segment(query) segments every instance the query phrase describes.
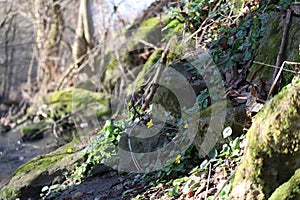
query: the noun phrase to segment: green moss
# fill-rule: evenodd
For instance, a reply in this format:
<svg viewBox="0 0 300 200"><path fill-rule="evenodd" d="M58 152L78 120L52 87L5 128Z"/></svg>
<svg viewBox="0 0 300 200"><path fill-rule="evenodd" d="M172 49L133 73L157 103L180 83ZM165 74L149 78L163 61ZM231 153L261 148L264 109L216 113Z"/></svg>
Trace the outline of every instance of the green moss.
<svg viewBox="0 0 300 200"><path fill-rule="evenodd" d="M43 122L38 123L34 124L33 124L23 127L21 131L22 135L22 139L26 141L26 140L28 141L30 140L41 139L43 136L42 128L46 126L47 125Z"/></svg>
<svg viewBox="0 0 300 200"><path fill-rule="evenodd" d="M149 75L149 71L151 71L151 69L159 60L161 56L162 52L162 50L160 49L158 49L154 51L148 59L146 63L144 64L142 69L139 73L134 81L128 86L126 90L128 95L132 93L132 91L136 90L136 89L141 87L144 82L146 81L150 74Z"/></svg>
<svg viewBox="0 0 300 200"><path fill-rule="evenodd" d="M270 200L282 200L280 199L289 200L300 199L300 169L298 169L295 173L291 178L291 179L286 182L276 189L269 199Z"/></svg>
<svg viewBox="0 0 300 200"><path fill-rule="evenodd" d="M104 105L102 109L107 109L108 105L108 97L104 97L104 95L100 93L90 91L78 88L72 88L64 90L58 91L57 91L53 93L48 96L48 100L46 102L49 106L51 111L50 116L51 118L55 118L66 114L76 110L83 109L87 106L92 103L98 103L102 105Z"/></svg>
<svg viewBox="0 0 300 200"><path fill-rule="evenodd" d="M36 192L39 192L42 186L50 184L55 177L60 176L63 170L67 170L71 171L75 168L74 163L82 163L82 152L81 150L83 146L80 144L78 139L74 139L71 143L63 146L48 154L38 156L32 159L17 169L15 173L14 173L5 190L0 193L0 197L7 197L3 199L17 199L14 197L19 197L21 198L25 196L29 193L36 194Z"/></svg>
<svg viewBox="0 0 300 200"><path fill-rule="evenodd" d="M13 200L17 199L20 195L20 191L13 189L15 188L10 187L6 187L3 191L0 192L0 199L7 200Z"/></svg>
<svg viewBox="0 0 300 200"><path fill-rule="evenodd" d="M267 23L266 21L267 26L266 28L264 37L260 40L260 45L257 51L257 56L255 57L255 61L264 63L266 64L275 65L279 49L281 43L282 33L282 29L281 20L282 18L280 14L276 13L271 13L268 18ZM251 68L250 74L248 75L248 79L252 77L255 72L258 71L254 80L255 81L260 79L258 78L263 78L263 80L267 82L272 76L274 71L275 70L271 67L264 66L257 64L254 63Z"/></svg>
<svg viewBox="0 0 300 200"><path fill-rule="evenodd" d="M144 27L149 28L147 27L151 28L155 28L160 22L160 19L157 17L152 17L154 18L150 18L141 23L140 28L146 28ZM137 34L139 37L139 32Z"/></svg>
<svg viewBox="0 0 300 200"><path fill-rule="evenodd" d="M177 39L179 38L175 36L170 39L170 44L169 51L167 57L167 65L171 64L171 63L177 59L181 58L185 51L187 47L187 44L183 44L183 42Z"/></svg>
<svg viewBox="0 0 300 200"><path fill-rule="evenodd" d="M274 12L270 14L266 23L267 25L264 36L260 42L260 45L257 51L257 56L255 57L255 61L264 63L266 64L275 65L279 51L281 43L283 27L284 22L284 18L282 14ZM289 61L298 62L300 61L299 46L300 42L299 35L300 27L297 25L300 23L300 19L296 17L292 17L291 24L290 24L287 38L285 52L283 57L283 61ZM274 68L253 63L248 78L249 80L257 70L258 72L255 77L254 81L258 81L261 77L265 82L269 82L272 77L274 72ZM292 80L293 74L289 72L284 72L284 83L287 84ZM286 69L290 69L294 70L292 66L285 66Z"/></svg>
<svg viewBox="0 0 300 200"><path fill-rule="evenodd" d="M300 162L300 132L297 125L300 117L299 113L300 105L300 88L298 84L292 85L275 96L274 99L267 103L257 116L255 116L254 122L247 134L247 139L248 143L247 150L244 161L240 166L236 174L234 181L235 186L246 184L250 185L250 189L246 192L268 197L277 187L291 177L295 170L295 166Z"/></svg>
<svg viewBox="0 0 300 200"><path fill-rule="evenodd" d="M32 159L17 169L13 176L17 176L31 172L36 171L43 171L48 168L53 166L63 159L65 156L70 154L70 152L73 153L69 150L75 151L73 150L77 148L73 146L75 145L77 141L75 139L74 141L66 145L61 147L53 152L50 153L44 156L39 156Z"/></svg>
<svg viewBox="0 0 300 200"><path fill-rule="evenodd" d="M174 20L169 21L167 25L168 30L172 30L170 31L164 36L164 40L166 41L167 39L172 37L172 36L180 34L181 35L182 35L184 28L184 24L179 21L178 19L174 19Z"/></svg>

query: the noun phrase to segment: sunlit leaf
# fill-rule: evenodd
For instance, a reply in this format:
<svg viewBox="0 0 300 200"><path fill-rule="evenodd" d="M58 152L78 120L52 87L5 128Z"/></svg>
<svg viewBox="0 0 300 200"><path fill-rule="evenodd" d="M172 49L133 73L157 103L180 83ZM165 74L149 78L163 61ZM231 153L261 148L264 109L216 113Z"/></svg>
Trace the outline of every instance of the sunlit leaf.
<svg viewBox="0 0 300 200"><path fill-rule="evenodd" d="M232 131L231 127L226 127L223 131L223 137L224 139L230 136L231 136L232 132Z"/></svg>
<svg viewBox="0 0 300 200"><path fill-rule="evenodd" d="M215 159L216 158L218 153L216 149L214 148L209 152L208 157L209 155L210 159Z"/></svg>
<svg viewBox="0 0 300 200"><path fill-rule="evenodd" d="M200 164L200 169L201 171L207 169L207 165L208 166L210 162L206 159Z"/></svg>

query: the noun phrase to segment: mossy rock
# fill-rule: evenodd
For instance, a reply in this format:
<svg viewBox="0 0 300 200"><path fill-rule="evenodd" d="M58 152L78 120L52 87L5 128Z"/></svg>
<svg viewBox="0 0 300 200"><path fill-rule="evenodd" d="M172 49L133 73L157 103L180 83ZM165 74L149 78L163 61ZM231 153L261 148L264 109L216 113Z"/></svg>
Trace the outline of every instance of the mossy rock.
<svg viewBox="0 0 300 200"><path fill-rule="evenodd" d="M49 109L50 113L48 113L50 118L54 119L58 119L71 112L74 111L89 109L92 110L89 106L96 107L97 112L103 115L110 115L109 104L109 97L103 95L104 94L91 91L79 88L71 88L65 90L57 91L49 95L45 103L50 107Z"/></svg>
<svg viewBox="0 0 300 200"><path fill-rule="evenodd" d="M266 24L267 24L264 36L263 37L260 42L260 45L257 51L257 54L255 58L255 61L271 65L275 65L279 51L281 43L283 28L285 19L283 14L277 12L273 12L269 14ZM300 58L299 49L300 39L299 35L300 29L299 25L300 21L299 17L292 16L287 36L285 52L283 57L283 61L299 62ZM249 81L254 75L254 82L258 82L259 78L269 85L271 84L271 80L274 72L274 68L267 66L263 66L259 64L254 63L248 76ZM284 72L284 83L287 84L292 80L293 74L289 72ZM285 66L286 69L290 69L295 70L290 66Z"/></svg>
<svg viewBox="0 0 300 200"><path fill-rule="evenodd" d="M36 157L32 159L17 169L5 189L1 191L0 196L1 199L16 199L17 197L21 199L26 199L30 198L34 199L38 199L41 190L43 186L47 186L52 184L54 179L63 179L62 172L67 171L72 171L75 167L75 163L81 163L83 160L82 156L83 154L83 148L82 144L78 141L74 140L74 141L66 145L61 147L54 151L48 154Z"/></svg>
<svg viewBox="0 0 300 200"><path fill-rule="evenodd" d="M239 167L234 180L232 194L231 192L232 199L267 199L274 191L280 185L289 180L300 166L300 132L299 128L300 110L300 85L299 81L287 87L277 95L269 102L267 102L263 109L255 116L253 125L247 134L247 139L248 143L246 149L245 157L242 163Z"/></svg>
<svg viewBox="0 0 300 200"><path fill-rule="evenodd" d="M300 169L298 169L292 177L286 182L276 189L269 199L270 200L282 200L280 199L288 200L288 199L292 200L296 200L300 199Z"/></svg>
<svg viewBox="0 0 300 200"><path fill-rule="evenodd" d="M156 44L160 41L161 35L156 34L152 34L157 32L158 33L156 28L160 25L160 19L157 17L152 17L154 18L150 18L141 23L141 24L136 33L137 37L141 38L142 39L147 39L148 42ZM153 32L154 31L156 32Z"/></svg>
<svg viewBox="0 0 300 200"><path fill-rule="evenodd" d="M231 127L233 132L233 136L239 136L243 133L243 129L245 125L249 120L246 114L246 109L244 103L236 107L232 107L230 100L225 101L221 101L211 105L206 109L199 111L199 113L195 114L190 123L194 125L194 127L189 126L190 132L196 133L193 142L195 146L199 152L199 156L202 157L206 156L214 147L217 149L221 148L224 142L222 138L222 131L227 127ZM193 123L197 121L199 123Z"/></svg>
<svg viewBox="0 0 300 200"><path fill-rule="evenodd" d="M23 127L21 131L22 135L22 140L25 141L31 141L41 139L43 138L43 134L44 134L42 130L46 125L46 123L42 122L38 122L40 123L31 124L24 127Z"/></svg>

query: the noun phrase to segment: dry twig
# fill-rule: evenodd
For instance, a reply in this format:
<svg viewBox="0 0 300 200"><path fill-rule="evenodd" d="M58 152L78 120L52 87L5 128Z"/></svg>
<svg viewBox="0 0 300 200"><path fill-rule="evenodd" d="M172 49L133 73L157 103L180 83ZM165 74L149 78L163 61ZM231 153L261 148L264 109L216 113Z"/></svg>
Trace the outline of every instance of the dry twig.
<svg viewBox="0 0 300 200"><path fill-rule="evenodd" d="M205 195L205 200L206 200L208 196L208 192L209 188L211 175L212 167L211 162L209 165L209 172L207 180L206 190Z"/></svg>
<svg viewBox="0 0 300 200"><path fill-rule="evenodd" d="M277 75L281 73L278 72L281 72L283 67L283 58L285 46L288 32L288 27L290 23L291 15L292 12L290 8L289 10L288 8L283 30L281 43L279 52L277 56L276 65L277 67L281 66L281 68L280 69L276 68L273 75L272 82L273 80L273 87L274 83L275 82L275 86L280 76L277 78ZM276 82L275 79L277 79ZM270 93L268 96L269 97Z"/></svg>
<svg viewBox="0 0 300 200"><path fill-rule="evenodd" d="M269 92L269 93L267 98L268 100L271 95L277 83L277 82L279 79L283 70L284 65L287 64L295 64L299 65L300 63L294 62L284 61L279 69L279 70L274 80Z"/></svg>
<svg viewBox="0 0 300 200"><path fill-rule="evenodd" d="M150 103L153 98L154 94L155 94L157 89L159 85L159 81L166 64L167 60L167 56L169 51L169 47L171 42L171 40L169 40L165 48L163 53L161 59L160 59L158 68L154 77L151 84L151 88L149 94L146 93L147 97L146 95L145 101L142 107L142 110L146 110L149 106Z"/></svg>

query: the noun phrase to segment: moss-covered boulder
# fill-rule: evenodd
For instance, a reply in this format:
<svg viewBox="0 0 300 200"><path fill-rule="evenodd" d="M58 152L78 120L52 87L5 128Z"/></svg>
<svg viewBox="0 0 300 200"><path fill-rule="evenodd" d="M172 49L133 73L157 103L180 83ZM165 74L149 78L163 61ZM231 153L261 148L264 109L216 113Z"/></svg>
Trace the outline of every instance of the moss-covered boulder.
<svg viewBox="0 0 300 200"><path fill-rule="evenodd" d="M234 180L232 194L232 199L267 199L273 193L276 188L291 178L296 170L300 168L300 131L299 127L300 117L300 85L299 81L294 84L287 87L277 95L269 102L265 106L255 118L252 126L247 135L247 145L244 159L242 163L239 167Z"/></svg>
<svg viewBox="0 0 300 200"><path fill-rule="evenodd" d="M270 200L289 199L300 199L300 169L298 169L292 177L286 182L276 189L269 199Z"/></svg>
<svg viewBox="0 0 300 200"><path fill-rule="evenodd" d="M41 122L33 124L23 127L21 131L22 135L22 140L25 141L31 141L35 140L42 139L44 134L43 128L45 127L45 123Z"/></svg>
<svg viewBox="0 0 300 200"><path fill-rule="evenodd" d="M222 131L227 127L231 127L234 135L241 135L243 131L244 126L249 122L249 118L246 115L246 108L244 104L242 104L236 107L232 107L229 100L219 102L212 105L206 109L200 111L198 114L194 115L195 117L191 120L195 127L188 127L191 129L190 132L196 133L193 142L196 148L198 149L200 157L204 157L214 148L221 148L224 141L222 139ZM193 121L197 121L199 123L193 123Z"/></svg>
<svg viewBox="0 0 300 200"><path fill-rule="evenodd" d="M76 163L81 163L83 159L82 160L83 150L84 146L78 141L74 141L61 147L54 151L48 154L39 156L29 161L17 169L5 189L0 192L0 199L5 199L5 200L18 198L23 199L39 199L39 195L41 190L43 186L54 184L54 180L58 180L58 181L63 179L62 173L65 171L70 171L74 169Z"/></svg>
<svg viewBox="0 0 300 200"><path fill-rule="evenodd" d="M68 89L54 92L48 96L47 100L44 102L50 107L49 109L53 112L49 114L54 115L50 117L55 117L55 115L61 116L72 112L73 111L79 110L81 109L85 109L92 105L95 105L95 103L99 103L103 106L98 108L103 110L103 113L107 112L108 104L108 97L105 97L103 94L79 88L72 88Z"/></svg>
<svg viewBox="0 0 300 200"><path fill-rule="evenodd" d="M264 35L260 42L260 45L257 51L257 56L255 57L255 61L270 65L275 65L281 44L283 28L285 20L284 15L279 12L273 12L269 14L266 24L266 27ZM300 29L299 22L300 24L300 18L292 15L291 21L289 27L285 48L286 50L283 56L283 61L299 62L300 58L299 49L300 39L299 35ZM270 87L272 77L274 72L274 68L272 67L254 63L251 68L250 72L248 76L248 80L254 79L254 82L259 82L260 79L266 83L267 83L267 87ZM284 72L284 76L285 84L290 82L293 74L289 72ZM287 66L284 68L290 69L293 67Z"/></svg>

